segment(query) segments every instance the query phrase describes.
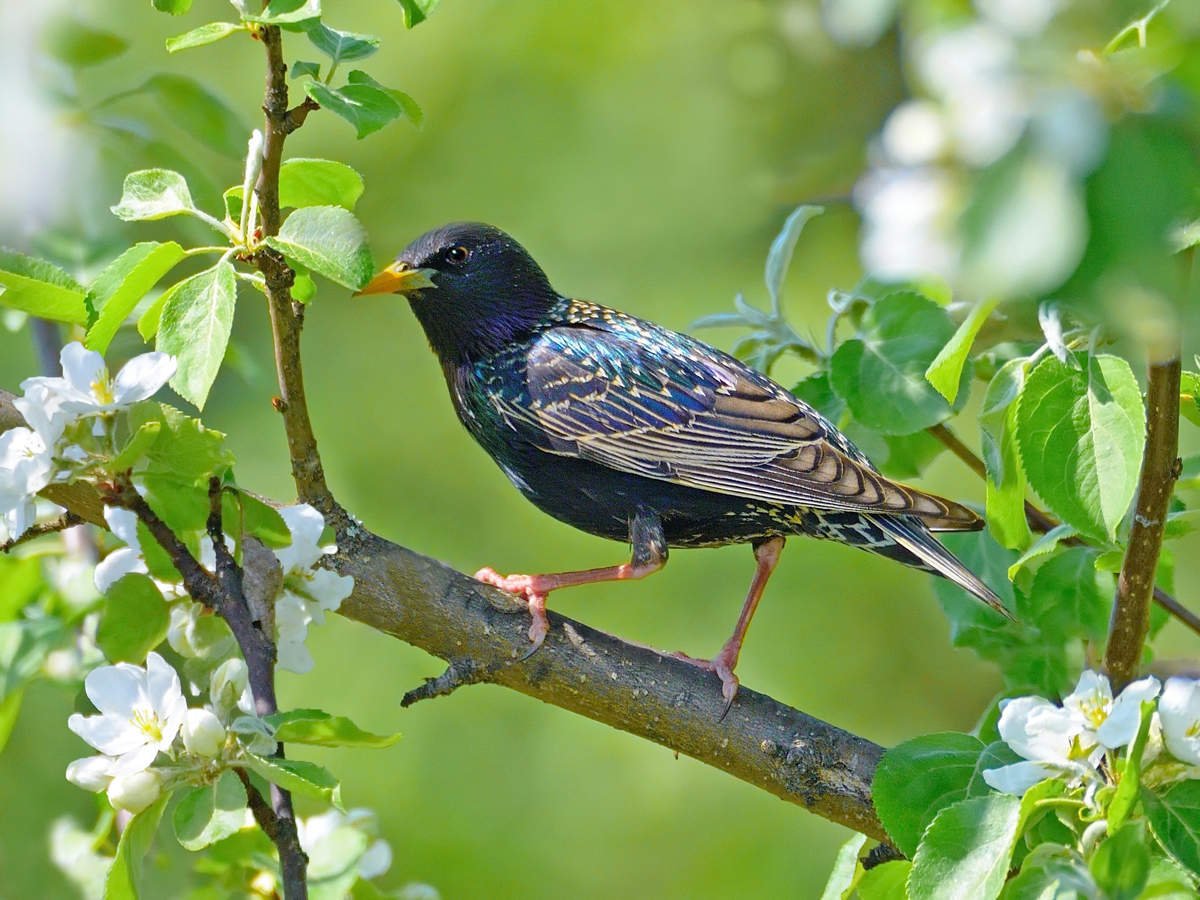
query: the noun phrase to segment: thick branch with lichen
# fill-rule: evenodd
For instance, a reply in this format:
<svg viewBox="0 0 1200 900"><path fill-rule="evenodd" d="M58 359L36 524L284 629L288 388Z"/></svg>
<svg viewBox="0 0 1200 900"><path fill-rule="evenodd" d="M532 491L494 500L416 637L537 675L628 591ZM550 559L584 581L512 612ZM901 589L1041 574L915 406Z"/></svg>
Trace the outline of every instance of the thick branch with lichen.
<svg viewBox="0 0 1200 900"><path fill-rule="evenodd" d="M1147 436L1129 542L1118 580L1105 657L1105 666L1117 689L1137 676L1149 627L1149 613L1169 505L1179 471L1178 448L1178 429L1181 364L1177 354L1172 359L1151 363L1147 393Z"/></svg>
<svg viewBox="0 0 1200 900"><path fill-rule="evenodd" d="M691 665L619 639L551 612L551 631L544 646L528 660L520 660L528 648L526 605L437 561L387 541L351 522L339 529L334 568L355 578L355 590L338 612L456 664L455 671L425 692L433 695L470 681L497 684L634 734L701 761L826 818L882 840L887 838L871 803L870 783L883 748L743 686L725 721L719 721L723 701L715 678ZM48 489L47 496L103 528L100 500L91 485L81 483ZM0 431L23 423L8 394L0 390Z"/></svg>

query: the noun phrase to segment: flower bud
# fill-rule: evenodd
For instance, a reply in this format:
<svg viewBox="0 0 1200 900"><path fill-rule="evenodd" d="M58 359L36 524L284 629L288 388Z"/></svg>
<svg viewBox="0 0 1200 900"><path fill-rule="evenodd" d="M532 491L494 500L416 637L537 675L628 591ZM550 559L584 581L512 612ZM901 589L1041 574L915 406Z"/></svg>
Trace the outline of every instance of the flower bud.
<svg viewBox="0 0 1200 900"><path fill-rule="evenodd" d="M157 772L151 769L115 777L107 790L108 799L114 808L128 811L135 814L141 812L157 800L161 792L161 779Z"/></svg>
<svg viewBox="0 0 1200 900"><path fill-rule="evenodd" d="M224 728L217 716L207 709L199 708L188 709L182 728L182 737L185 748L191 754L212 758L219 755L224 744L226 736Z"/></svg>
<svg viewBox="0 0 1200 900"><path fill-rule="evenodd" d="M246 714L254 715L254 707L248 686L248 670L244 661L237 658L225 660L211 675L209 693L213 707L223 714L239 709Z"/></svg>

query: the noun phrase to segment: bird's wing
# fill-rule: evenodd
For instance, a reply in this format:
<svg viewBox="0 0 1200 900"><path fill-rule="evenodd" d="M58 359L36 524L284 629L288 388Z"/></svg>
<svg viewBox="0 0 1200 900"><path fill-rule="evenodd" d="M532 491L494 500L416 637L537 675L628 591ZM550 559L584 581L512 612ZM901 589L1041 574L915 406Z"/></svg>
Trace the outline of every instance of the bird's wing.
<svg viewBox="0 0 1200 900"><path fill-rule="evenodd" d="M549 452L576 456L625 472L734 496L823 509L916 515L933 529L955 530L979 528L979 518L967 508L885 479L816 411L743 363L702 343L637 320L625 319L626 326L615 332L603 327L558 326L544 331L534 341L524 358L525 390L522 397L493 397L501 416Z"/></svg>

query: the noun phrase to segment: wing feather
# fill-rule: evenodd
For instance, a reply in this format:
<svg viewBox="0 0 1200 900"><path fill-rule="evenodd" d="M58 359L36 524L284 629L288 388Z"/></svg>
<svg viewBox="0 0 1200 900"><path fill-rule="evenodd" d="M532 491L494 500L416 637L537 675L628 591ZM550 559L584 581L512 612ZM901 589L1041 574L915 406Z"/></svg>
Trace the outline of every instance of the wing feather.
<svg viewBox="0 0 1200 900"><path fill-rule="evenodd" d="M601 323L548 329L535 340L524 361L526 385L522 396L492 396L502 416L549 452L578 456L619 470L710 491L783 504L844 511L860 511L919 516L930 529L959 530L980 527L979 518L968 508L886 479L820 414L773 382L737 360L689 338L628 317L605 317Z"/></svg>

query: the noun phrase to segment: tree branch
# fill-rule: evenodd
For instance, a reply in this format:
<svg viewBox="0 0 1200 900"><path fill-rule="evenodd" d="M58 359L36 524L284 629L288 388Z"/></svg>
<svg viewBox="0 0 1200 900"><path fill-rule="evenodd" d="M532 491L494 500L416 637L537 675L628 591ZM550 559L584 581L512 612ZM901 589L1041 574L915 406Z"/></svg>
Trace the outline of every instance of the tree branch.
<svg viewBox="0 0 1200 900"><path fill-rule="evenodd" d="M354 592L338 612L450 661L468 660L480 680L500 685L631 733L708 764L826 818L884 841L887 837L871 805L870 784L883 748L743 686L725 721L718 721L724 703L715 677L683 662L626 642L551 612L551 632L542 648L526 661L517 662L528 648L526 605L437 561L391 543L350 521L339 533L334 568L355 578ZM99 496L91 485L80 483L56 489L53 499L104 528ZM23 423L10 394L0 390L0 432Z"/></svg>
<svg viewBox="0 0 1200 900"><path fill-rule="evenodd" d="M941 442L958 458L981 478L986 478L986 468L982 459L971 451L957 436L944 425L939 424L926 429L930 434ZM1196 634L1200 634L1200 617L1159 587L1154 586L1151 598L1171 615ZM1061 524L1056 520L1026 499L1024 504L1028 525L1035 531L1046 533ZM1076 536L1067 536L1060 543L1067 546L1084 546L1085 542Z"/></svg>
<svg viewBox="0 0 1200 900"><path fill-rule="evenodd" d="M1149 607L1154 592L1157 568L1170 500L1179 471L1178 448L1178 429L1181 364L1177 353L1172 359L1150 363L1147 395L1147 435L1130 538L1119 577L1105 656L1105 666L1117 690L1135 677L1140 667L1143 648L1149 626Z"/></svg>

